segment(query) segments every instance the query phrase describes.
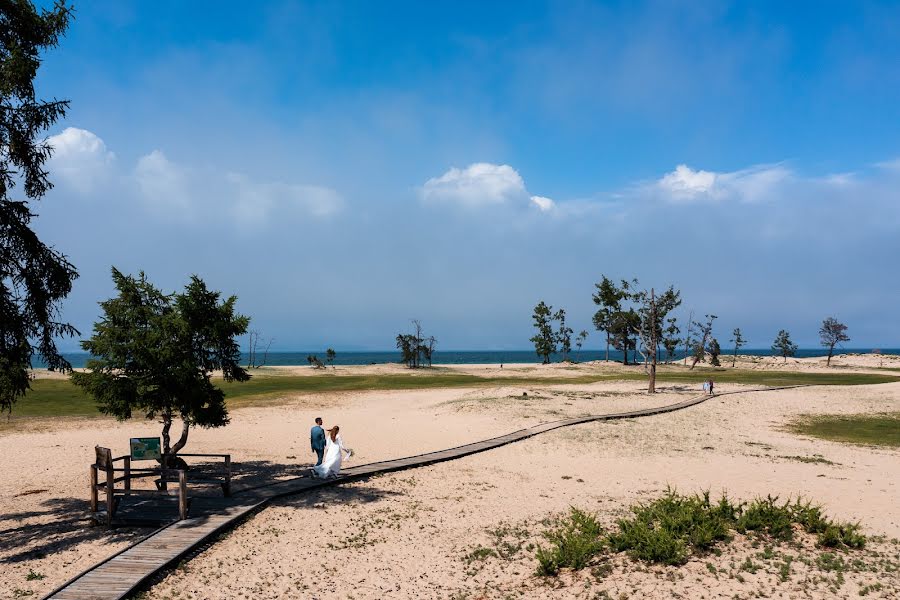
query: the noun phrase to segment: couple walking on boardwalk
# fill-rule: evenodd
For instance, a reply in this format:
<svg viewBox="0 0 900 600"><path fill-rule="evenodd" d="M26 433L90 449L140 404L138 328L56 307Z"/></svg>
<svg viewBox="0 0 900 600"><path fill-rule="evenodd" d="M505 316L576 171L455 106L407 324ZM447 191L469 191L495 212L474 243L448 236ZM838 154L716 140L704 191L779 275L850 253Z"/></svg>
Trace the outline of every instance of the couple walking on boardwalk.
<svg viewBox="0 0 900 600"><path fill-rule="evenodd" d="M336 477L340 472L342 461L348 459L352 456L352 450L345 448L339 432L340 428L336 425L326 431L322 425L322 417L317 417L310 433L311 449L317 456L317 463L311 470L312 476L318 478Z"/></svg>

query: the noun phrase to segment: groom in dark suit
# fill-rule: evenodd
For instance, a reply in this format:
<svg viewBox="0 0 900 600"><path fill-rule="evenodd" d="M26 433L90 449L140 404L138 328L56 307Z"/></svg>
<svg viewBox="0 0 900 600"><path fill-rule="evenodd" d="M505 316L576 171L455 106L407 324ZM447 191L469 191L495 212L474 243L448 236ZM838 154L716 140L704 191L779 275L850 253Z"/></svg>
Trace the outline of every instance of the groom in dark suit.
<svg viewBox="0 0 900 600"><path fill-rule="evenodd" d="M311 428L311 450L316 453L317 457L316 466L321 465L323 460L324 450L326 443L325 432L322 426L323 422L321 416L315 419L316 425Z"/></svg>

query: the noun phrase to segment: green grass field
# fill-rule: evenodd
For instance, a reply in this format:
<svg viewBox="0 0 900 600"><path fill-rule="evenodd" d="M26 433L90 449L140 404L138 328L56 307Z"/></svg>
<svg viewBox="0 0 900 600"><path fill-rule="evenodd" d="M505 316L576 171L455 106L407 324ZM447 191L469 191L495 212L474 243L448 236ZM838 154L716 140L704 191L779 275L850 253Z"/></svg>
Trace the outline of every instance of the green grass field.
<svg viewBox="0 0 900 600"><path fill-rule="evenodd" d="M290 395L299 394L379 390L398 390L498 386L527 386L590 383L621 380L644 381L647 377L638 366L633 372L562 377L482 377L443 369L434 371L412 371L407 374L360 375L317 374L306 376L258 376L245 383L219 383L225 391L231 408L269 403ZM900 381L897 376L853 373L797 373L768 371L719 369L673 370L668 368L660 370L658 382L697 384L712 376L717 383L736 383L766 386L777 386L811 384L826 385L849 385L872 384ZM94 416L98 414L93 401L67 380L39 379L32 382L32 390L14 406L13 415L19 417Z"/></svg>
<svg viewBox="0 0 900 600"><path fill-rule="evenodd" d="M793 432L832 441L869 445L878 445L894 447L900 447L900 413L875 415L810 415L793 422L789 427Z"/></svg>

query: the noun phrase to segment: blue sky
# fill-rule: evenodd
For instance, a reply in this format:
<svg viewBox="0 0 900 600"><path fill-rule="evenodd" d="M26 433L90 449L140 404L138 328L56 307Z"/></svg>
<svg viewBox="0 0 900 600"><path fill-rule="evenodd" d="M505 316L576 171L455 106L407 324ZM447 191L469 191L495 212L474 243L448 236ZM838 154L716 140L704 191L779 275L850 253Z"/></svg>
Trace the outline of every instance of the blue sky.
<svg viewBox="0 0 900 600"><path fill-rule="evenodd" d="M39 233L73 259L81 274L63 315L88 335L101 301L113 293L108 270L145 271L162 289L177 290L195 272L217 289L238 295L240 308L278 349L390 349L395 335L417 317L445 349L528 349L532 307L540 300L566 308L575 329L590 328L592 284L602 276L639 279L646 287L674 284L684 292L684 312L716 313L720 341L740 326L753 347L767 347L782 327L804 346L814 346L821 319L833 315L850 325L851 347L900 347L900 324L893 307L900 292L900 37L900 7L895 3L843 2L453 3L141 2L79 2L68 36L46 58L39 81L40 96L72 99L71 113L49 133L57 152L49 166L56 187L39 206ZM586 346L600 347L600 334L594 334Z"/></svg>

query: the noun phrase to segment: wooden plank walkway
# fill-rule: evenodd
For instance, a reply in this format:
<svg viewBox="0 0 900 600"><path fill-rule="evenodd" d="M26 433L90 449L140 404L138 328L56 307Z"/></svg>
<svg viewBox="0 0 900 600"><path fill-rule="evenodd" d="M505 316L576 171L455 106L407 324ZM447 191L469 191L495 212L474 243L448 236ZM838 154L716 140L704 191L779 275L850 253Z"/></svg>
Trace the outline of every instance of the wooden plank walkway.
<svg viewBox="0 0 900 600"><path fill-rule="evenodd" d="M751 391L768 391L800 386L744 390L709 396L704 395L674 404L632 411L559 420L538 425L493 438L435 452L347 468L336 478L325 480L302 477L236 491L231 498L194 497L189 518L167 525L78 575L46 596L44 600L118 600L124 598L148 580L224 530L233 526L274 499L377 474L413 468L463 457L495 448L559 428L595 421L651 416L684 409L718 396Z"/></svg>

